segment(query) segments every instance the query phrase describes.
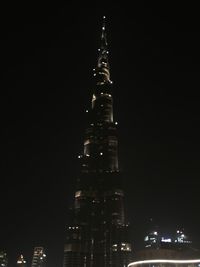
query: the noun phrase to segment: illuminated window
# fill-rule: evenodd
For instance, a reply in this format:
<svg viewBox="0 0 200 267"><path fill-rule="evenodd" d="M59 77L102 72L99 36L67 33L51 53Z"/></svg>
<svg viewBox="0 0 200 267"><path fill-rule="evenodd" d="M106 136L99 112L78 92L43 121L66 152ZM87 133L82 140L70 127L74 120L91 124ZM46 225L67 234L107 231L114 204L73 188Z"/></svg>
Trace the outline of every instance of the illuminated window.
<svg viewBox="0 0 200 267"><path fill-rule="evenodd" d="M117 244L113 244L112 247L112 251L117 251Z"/></svg>
<svg viewBox="0 0 200 267"><path fill-rule="evenodd" d="M86 141L85 139L84 145L88 145L90 142L90 140L88 138Z"/></svg>
<svg viewBox="0 0 200 267"><path fill-rule="evenodd" d="M123 196L124 194L122 190L117 190L113 193L116 195Z"/></svg>
<svg viewBox="0 0 200 267"><path fill-rule="evenodd" d="M131 244L129 243L121 243L121 251L131 251Z"/></svg>
<svg viewBox="0 0 200 267"><path fill-rule="evenodd" d="M75 199L76 198L81 196L81 191L76 191L75 195Z"/></svg>

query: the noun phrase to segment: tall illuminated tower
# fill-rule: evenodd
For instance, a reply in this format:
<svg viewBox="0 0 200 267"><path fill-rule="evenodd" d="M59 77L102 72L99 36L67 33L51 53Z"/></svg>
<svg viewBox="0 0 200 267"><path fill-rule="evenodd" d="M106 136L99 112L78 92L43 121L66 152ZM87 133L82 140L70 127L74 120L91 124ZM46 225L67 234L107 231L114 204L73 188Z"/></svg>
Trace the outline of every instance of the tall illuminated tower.
<svg viewBox="0 0 200 267"><path fill-rule="evenodd" d="M64 267L109 267L127 266L130 260L132 253L132 249L130 239L129 226L126 222L124 208L124 194L121 183L121 175L118 163L118 150L117 123L114 121L113 112L112 82L110 76L110 69L108 57L108 45L106 36L105 17L103 17L103 22L99 48L98 53L97 67L94 71L95 84L92 96L91 106L88 112L88 119L85 131L83 149L82 153L79 157L81 166L76 189L71 224L67 226L66 238L64 252Z"/></svg>

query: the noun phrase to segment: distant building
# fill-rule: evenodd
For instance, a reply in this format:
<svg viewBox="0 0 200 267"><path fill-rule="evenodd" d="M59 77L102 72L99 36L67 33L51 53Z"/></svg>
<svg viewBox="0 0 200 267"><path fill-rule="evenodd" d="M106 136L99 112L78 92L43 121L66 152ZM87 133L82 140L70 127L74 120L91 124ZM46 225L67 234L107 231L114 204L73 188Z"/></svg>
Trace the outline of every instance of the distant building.
<svg viewBox="0 0 200 267"><path fill-rule="evenodd" d="M200 259L188 260L172 260L160 259L157 259L153 260L145 260L133 262L128 265L128 267L200 267Z"/></svg>
<svg viewBox="0 0 200 267"><path fill-rule="evenodd" d="M151 247L155 248L159 246L160 240L160 239L159 235L157 231L151 231L145 236L144 240L145 246L146 248Z"/></svg>
<svg viewBox="0 0 200 267"><path fill-rule="evenodd" d="M8 262L7 253L4 251L0 251L0 267L7 267L8 266Z"/></svg>
<svg viewBox="0 0 200 267"><path fill-rule="evenodd" d="M180 246L181 245L186 246L190 246L188 245L192 244L192 242L186 234L185 235L184 229L180 229L182 230L177 230L176 233L174 240L174 243Z"/></svg>
<svg viewBox="0 0 200 267"><path fill-rule="evenodd" d="M42 247L35 247L34 249L33 260L32 258L32 263L31 267L45 267L46 265L46 255L44 251L44 248Z"/></svg>
<svg viewBox="0 0 200 267"><path fill-rule="evenodd" d="M169 249L178 250L178 251L182 250L186 250L192 246L192 240L188 237L190 236L186 235L184 229L178 229L175 234L171 233L161 233L160 228L159 231L157 226L153 226L151 225L144 238L144 248L154 248L160 249L158 248Z"/></svg>
<svg viewBox="0 0 200 267"><path fill-rule="evenodd" d="M144 249L140 250L135 253L134 262L130 263L127 267L200 267L200 250L192 248L192 242L182 229L177 230L175 234L168 233L163 235L159 229L159 233L157 227L150 227L146 234L144 238Z"/></svg>
<svg viewBox="0 0 200 267"><path fill-rule="evenodd" d="M134 261L127 265L127 267L200 267L200 250L193 247L192 241L188 235L183 228L176 229L176 231L163 231L163 229L156 224L154 220L151 217L150 220L145 223L144 239L143 248L139 250L134 252Z"/></svg>
<svg viewBox="0 0 200 267"><path fill-rule="evenodd" d="M158 226L157 226L152 218L149 218L151 219L147 222L146 229L144 237L144 247L147 248L155 248L159 247L160 239L160 231Z"/></svg>
<svg viewBox="0 0 200 267"><path fill-rule="evenodd" d="M17 261L17 267L27 267L27 265L26 261L23 256L24 255L20 255Z"/></svg>

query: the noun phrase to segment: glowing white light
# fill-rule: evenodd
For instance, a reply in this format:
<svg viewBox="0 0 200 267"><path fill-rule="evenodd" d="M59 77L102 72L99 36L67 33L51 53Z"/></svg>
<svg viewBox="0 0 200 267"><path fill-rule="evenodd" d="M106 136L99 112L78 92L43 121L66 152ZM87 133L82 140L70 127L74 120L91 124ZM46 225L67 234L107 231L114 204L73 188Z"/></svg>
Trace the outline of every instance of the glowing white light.
<svg viewBox="0 0 200 267"><path fill-rule="evenodd" d="M172 238L165 239L167 238L162 237L161 241L164 242L172 242L171 239Z"/></svg>
<svg viewBox="0 0 200 267"><path fill-rule="evenodd" d="M81 191L77 191L76 190L75 195L76 198L81 196Z"/></svg>
<svg viewBox="0 0 200 267"><path fill-rule="evenodd" d="M115 125L118 125L118 122L115 122Z"/></svg>
<svg viewBox="0 0 200 267"><path fill-rule="evenodd" d="M103 20L104 19L107 17L103 16Z"/></svg>
<svg viewBox="0 0 200 267"><path fill-rule="evenodd" d="M102 27L103 30L105 30L105 27Z"/></svg>
<svg viewBox="0 0 200 267"><path fill-rule="evenodd" d="M100 151L100 155L103 155L102 151L101 153Z"/></svg>
<svg viewBox="0 0 200 267"><path fill-rule="evenodd" d="M138 261L128 264L128 267L136 265L144 264L155 263L173 263L177 264L182 263L182 264L186 263L184 264L196 263L200 263L200 259L188 260L168 260L156 259L154 260L150 260Z"/></svg>
<svg viewBox="0 0 200 267"><path fill-rule="evenodd" d="M88 113L88 110L86 110L86 113Z"/></svg>

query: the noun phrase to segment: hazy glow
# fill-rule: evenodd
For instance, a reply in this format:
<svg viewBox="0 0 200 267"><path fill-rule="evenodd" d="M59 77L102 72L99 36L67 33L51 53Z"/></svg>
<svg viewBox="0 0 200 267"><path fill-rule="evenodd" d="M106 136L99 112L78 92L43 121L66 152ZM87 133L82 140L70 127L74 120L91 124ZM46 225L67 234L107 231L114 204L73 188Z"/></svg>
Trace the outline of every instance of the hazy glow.
<svg viewBox="0 0 200 267"><path fill-rule="evenodd" d="M176 264L180 263L184 264L185 262L185 264L189 263L187 264L194 263L200 263L200 259L188 260L170 260L154 259L156 260L151 260L137 261L129 264L128 267L131 266L137 265L140 264L158 263L176 263Z"/></svg>

